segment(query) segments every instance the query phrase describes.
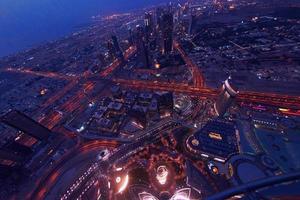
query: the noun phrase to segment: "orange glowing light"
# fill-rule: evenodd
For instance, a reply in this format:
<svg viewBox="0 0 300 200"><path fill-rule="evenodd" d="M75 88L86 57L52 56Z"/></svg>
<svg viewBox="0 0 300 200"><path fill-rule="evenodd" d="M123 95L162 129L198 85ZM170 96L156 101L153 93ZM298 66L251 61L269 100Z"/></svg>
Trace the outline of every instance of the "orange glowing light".
<svg viewBox="0 0 300 200"><path fill-rule="evenodd" d="M213 168L212 166L212 171L214 174L218 174L219 172L218 168L214 166Z"/></svg>
<svg viewBox="0 0 300 200"><path fill-rule="evenodd" d="M171 116L171 113L169 112L165 112L162 116L161 114L161 118L166 118Z"/></svg>
<svg viewBox="0 0 300 200"><path fill-rule="evenodd" d="M287 112L291 110L289 109L283 108L279 108L279 111L283 112Z"/></svg>
<svg viewBox="0 0 300 200"><path fill-rule="evenodd" d="M218 133L210 132L209 135L210 138L218 140L222 140L222 136Z"/></svg>
<svg viewBox="0 0 300 200"><path fill-rule="evenodd" d="M1 159L0 162L1 165L10 166L12 166L16 163L13 161L5 159Z"/></svg>
<svg viewBox="0 0 300 200"><path fill-rule="evenodd" d="M126 189L129 182L129 175L126 175L124 181L122 181L122 183L118 191L118 193L123 193L121 192L125 191L125 189Z"/></svg>
<svg viewBox="0 0 300 200"><path fill-rule="evenodd" d="M155 66L156 69L159 69L160 68L160 64L158 63L156 63Z"/></svg>
<svg viewBox="0 0 300 200"><path fill-rule="evenodd" d="M198 146L199 145L199 141L196 139L194 139L193 138L192 143L194 146Z"/></svg>

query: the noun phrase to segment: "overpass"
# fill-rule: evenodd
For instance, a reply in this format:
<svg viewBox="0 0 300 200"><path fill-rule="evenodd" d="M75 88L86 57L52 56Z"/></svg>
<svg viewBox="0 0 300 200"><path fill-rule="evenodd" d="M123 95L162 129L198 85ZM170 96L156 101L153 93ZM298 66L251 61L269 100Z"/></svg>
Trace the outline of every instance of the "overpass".
<svg viewBox="0 0 300 200"><path fill-rule="evenodd" d="M187 84L180 84L173 82L167 82L147 81L135 80L117 79L113 79L113 82L118 83L125 87L133 88L139 90L146 90L165 91L169 91L177 93L180 93L196 97L213 98L217 97L219 90L215 89L203 87L197 87L191 86ZM242 91L237 95L237 102L249 102L258 104L262 104L271 105L279 107L295 109L300 109L300 97L296 96L283 95L279 94L265 93Z"/></svg>

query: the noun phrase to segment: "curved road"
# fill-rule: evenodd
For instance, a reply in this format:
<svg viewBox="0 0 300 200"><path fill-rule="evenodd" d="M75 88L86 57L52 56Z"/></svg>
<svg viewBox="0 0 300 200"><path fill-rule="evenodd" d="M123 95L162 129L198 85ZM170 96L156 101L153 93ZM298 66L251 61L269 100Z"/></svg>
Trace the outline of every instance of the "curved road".
<svg viewBox="0 0 300 200"><path fill-rule="evenodd" d="M112 141L93 141L85 144L73 150L64 156L55 166L50 169L48 173L42 178L40 179L39 183L37 183L38 186L36 188L32 193L28 195L26 199L38 199L36 200L44 199L47 194L56 183L56 182L61 175L66 171L66 165L72 163L69 163L70 159L74 158L75 157L82 156L84 157L89 155L89 153L94 152L98 150L102 150L104 148L115 148L120 145L119 143Z"/></svg>

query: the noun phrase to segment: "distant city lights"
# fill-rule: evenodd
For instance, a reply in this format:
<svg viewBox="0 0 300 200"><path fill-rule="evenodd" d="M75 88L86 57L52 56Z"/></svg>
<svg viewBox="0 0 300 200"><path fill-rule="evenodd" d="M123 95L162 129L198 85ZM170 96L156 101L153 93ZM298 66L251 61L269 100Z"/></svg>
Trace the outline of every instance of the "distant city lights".
<svg viewBox="0 0 300 200"><path fill-rule="evenodd" d="M162 66L158 63L156 63L155 66L156 69L160 69L160 66Z"/></svg>
<svg viewBox="0 0 300 200"><path fill-rule="evenodd" d="M277 1L272 3L265 1L214 0L202 2L171 3L165 6L151 7L129 13L92 16L95 21L90 27L83 28L62 40L54 40L41 46L0 60L0 64L4 66L0 71L6 73L0 81L3 91L1 125L0 162L1 168L0 179L7 180L0 193L8 194L7 198L78 200L84 199L145 200L190 200L219 197L223 194L232 199L247 198L250 193L229 194L232 189L239 189L245 183L254 180L251 192L266 195L264 190L280 182L260 188L254 184L287 176L298 166L295 159L299 157L296 144L300 139L300 98L297 84L300 80L299 58L300 44L300 19L290 16L289 3ZM291 11L300 11L300 3L293 3ZM291 185L297 182L287 178L287 184ZM15 181L15 177L24 177L24 181ZM276 11L278 5L285 8L282 13L281 8ZM228 74L228 79L223 81Z"/></svg>

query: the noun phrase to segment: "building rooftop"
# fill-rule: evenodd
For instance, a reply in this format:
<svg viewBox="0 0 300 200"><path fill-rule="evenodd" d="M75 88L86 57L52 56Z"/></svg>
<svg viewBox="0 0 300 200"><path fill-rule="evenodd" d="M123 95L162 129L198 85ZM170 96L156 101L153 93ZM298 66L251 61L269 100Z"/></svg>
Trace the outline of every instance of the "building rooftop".
<svg viewBox="0 0 300 200"><path fill-rule="evenodd" d="M233 124L217 120L209 121L203 128L196 132L193 136L188 139L188 146L195 152L200 154L209 155L213 157L217 157L225 160L233 154L238 153L239 151L238 143L237 132Z"/></svg>

